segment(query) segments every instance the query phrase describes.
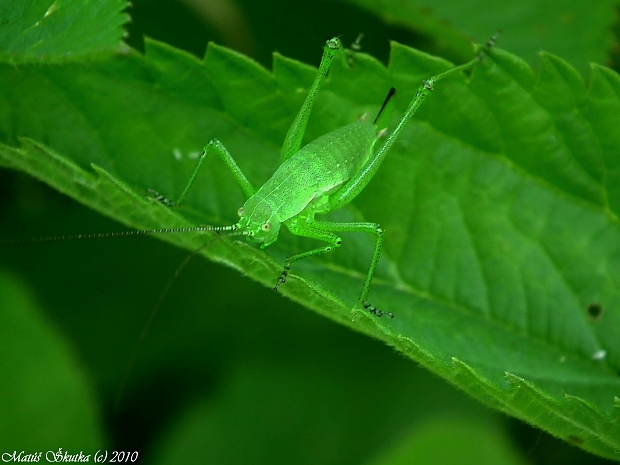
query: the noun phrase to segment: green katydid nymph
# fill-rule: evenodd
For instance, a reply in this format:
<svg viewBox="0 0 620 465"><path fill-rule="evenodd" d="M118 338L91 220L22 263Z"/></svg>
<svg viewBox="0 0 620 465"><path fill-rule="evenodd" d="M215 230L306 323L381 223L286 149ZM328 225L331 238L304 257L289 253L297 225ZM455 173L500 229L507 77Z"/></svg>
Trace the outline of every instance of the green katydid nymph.
<svg viewBox="0 0 620 465"><path fill-rule="evenodd" d="M384 232L377 222L344 222L322 221L315 219L315 214L324 214L347 205L361 192L372 178L405 126L433 89L436 82L452 74L470 69L482 59L484 50L491 48L497 39L494 35L477 56L465 64L453 67L422 82L405 112L390 134L376 124L395 90L390 90L376 118L371 122L364 117L350 124L330 132L301 147L301 144L315 99L335 57L345 52L339 38L333 38L326 42L317 74L306 98L287 133L281 149L280 165L269 180L258 189L252 184L220 141L214 139L206 145L188 182L178 199L174 201L151 189L147 190L150 198L170 207L178 206L184 200L200 169L210 153L215 153L222 159L247 197L247 201L238 211L239 221L233 225L159 229L2 241L7 242L23 242L112 237L177 232L196 232L209 231L226 232L225 236L243 235L265 248L276 241L282 225L296 235L318 240L328 244L287 258L282 271L274 284L274 291L286 282L292 263L305 258L332 252L341 246L342 240L338 233L361 232L375 235L375 247L359 298L359 304L374 315L395 317L392 312L379 309L369 303L368 298L372 280L380 259ZM384 135L386 140L377 144Z"/></svg>
<svg viewBox="0 0 620 465"><path fill-rule="evenodd" d="M393 318L393 312L379 310L367 301L371 283L380 258L383 241L383 230L377 222L334 222L317 220L314 216L341 208L353 200L365 187L374 175L403 128L433 89L434 83L451 74L469 69L481 60L482 54L462 65L454 67L423 81L401 119L382 144L376 144L387 131L377 127L378 118L394 91L393 87L373 123L364 118L328 133L301 147L302 141L313 104L335 56L344 52L340 39L334 38L327 41L316 77L302 106L286 135L281 152L281 164L268 181L258 189L250 182L221 142L213 140L205 147L189 180L178 200L173 201L153 190L148 190L153 198L168 206L178 206L185 198L198 172L210 153L215 153L222 159L248 198L244 205L238 209L239 221L234 225L215 227L200 227L200 231L228 231L232 235L243 235L265 248L276 241L282 225L286 226L291 233L321 241L328 244L287 258L282 272L275 283L274 290L285 283L292 263L305 258L331 252L340 247L342 242L339 232L361 232L375 235L375 247L359 299L361 305L376 316L388 315ZM495 36L486 44L487 49L493 45Z"/></svg>

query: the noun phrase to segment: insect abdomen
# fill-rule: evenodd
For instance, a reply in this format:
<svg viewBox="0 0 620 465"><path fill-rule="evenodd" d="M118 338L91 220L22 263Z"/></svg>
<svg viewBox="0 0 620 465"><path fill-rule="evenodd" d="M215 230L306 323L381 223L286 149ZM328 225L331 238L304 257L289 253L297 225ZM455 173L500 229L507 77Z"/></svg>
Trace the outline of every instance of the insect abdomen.
<svg viewBox="0 0 620 465"><path fill-rule="evenodd" d="M371 123L359 121L330 132L306 145L297 153L281 165L274 174L259 190L255 195L272 205L280 221L284 221L300 213L315 198L331 193L357 173L370 157L376 139L375 128Z"/></svg>

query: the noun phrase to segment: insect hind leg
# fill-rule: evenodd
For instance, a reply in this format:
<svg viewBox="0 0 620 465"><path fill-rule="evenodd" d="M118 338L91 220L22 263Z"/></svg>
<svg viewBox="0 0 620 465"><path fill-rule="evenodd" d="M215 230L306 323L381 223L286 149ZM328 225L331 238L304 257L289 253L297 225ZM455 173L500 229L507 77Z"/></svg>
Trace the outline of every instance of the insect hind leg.
<svg viewBox="0 0 620 465"><path fill-rule="evenodd" d="M286 136L282 146L280 159L281 163L287 160L299 151L313 105L316 97L326 77L332 62L337 53L341 53L343 48L340 40L336 37L327 41L325 45L323 55L314 81L303 104L295 118Z"/></svg>

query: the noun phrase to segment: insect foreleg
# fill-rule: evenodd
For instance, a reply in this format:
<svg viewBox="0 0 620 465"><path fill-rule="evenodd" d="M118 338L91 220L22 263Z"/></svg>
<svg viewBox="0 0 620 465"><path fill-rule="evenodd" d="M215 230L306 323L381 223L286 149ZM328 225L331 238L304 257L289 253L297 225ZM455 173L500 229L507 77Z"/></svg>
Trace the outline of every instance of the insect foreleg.
<svg viewBox="0 0 620 465"><path fill-rule="evenodd" d="M186 186L177 201L171 200L154 190L150 189L148 191L151 197L168 206L174 207L179 205L185 198L205 160L206 160L210 152L215 152L222 160L231 171L234 177L248 198L252 196L256 190L237 164L223 144L215 138L204 147L202 152Z"/></svg>
<svg viewBox="0 0 620 465"><path fill-rule="evenodd" d="M314 101L325 78L334 58L342 49L342 42L337 38L332 38L326 42L323 54L317 74L306 98L296 117L288 131L282 146L281 155L281 163L287 160L299 151Z"/></svg>
<svg viewBox="0 0 620 465"><path fill-rule="evenodd" d="M378 223L360 222L344 223L317 221L313 220L303 223L296 223L288 225L291 232L298 235L315 239L321 240L328 243L328 245L299 254L294 255L288 258L283 271L278 280L274 289L275 290L285 282L292 263L308 257L331 252L340 247L342 240L335 232L362 232L374 234L376 238L375 246L372 260L366 276L359 300L366 309L378 316L387 315L393 318L392 312L384 312L371 305L367 300L373 276L377 267L381 253L383 241L383 231Z"/></svg>

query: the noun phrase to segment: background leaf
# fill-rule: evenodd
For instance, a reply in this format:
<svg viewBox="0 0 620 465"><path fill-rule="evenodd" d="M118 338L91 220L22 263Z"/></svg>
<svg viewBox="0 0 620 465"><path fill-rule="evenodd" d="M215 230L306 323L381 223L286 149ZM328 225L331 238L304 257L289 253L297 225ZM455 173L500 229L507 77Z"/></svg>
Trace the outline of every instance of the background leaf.
<svg viewBox="0 0 620 465"><path fill-rule="evenodd" d="M0 3L0 42L2 46L0 53L0 60L16 63L31 62L49 62L80 58L87 54L104 50L113 51L120 51L126 48L121 41L124 34L122 25L128 21L129 15L120 12L127 6L123 0L90 0L82 2L57 0L32 0L30 1L12 1Z"/></svg>
<svg viewBox="0 0 620 465"><path fill-rule="evenodd" d="M44 458L48 451L57 452L59 447L76 453L81 448L85 449L84 455L94 452L104 444L102 429L92 389L76 361L72 358L70 345L55 327L39 315L40 310L28 295L28 288L3 271L0 275L0 317L3 321L0 325L2 345L0 352L3 362L0 369L3 381L0 390L0 412L3 419L0 423L0 443L3 453L11 456L15 452L22 460L13 461L40 461L26 460L28 456L42 452ZM45 391L40 389L41 383L45 383ZM12 461L5 455L4 462Z"/></svg>
<svg viewBox="0 0 620 465"><path fill-rule="evenodd" d="M504 48L536 65L536 54L542 50L565 57L584 75L588 74L589 64L603 62L615 43L611 31L615 23L617 2L610 0L593 3L585 1L546 0L537 2L516 0L505 2L487 1L465 2L458 0L431 2L419 0L373 2L369 0L347 0L352 3L376 13L386 20L438 38L444 47L451 48L451 53L458 54L461 60L467 60L470 40L464 32L481 38L498 29L504 31L501 41Z"/></svg>

